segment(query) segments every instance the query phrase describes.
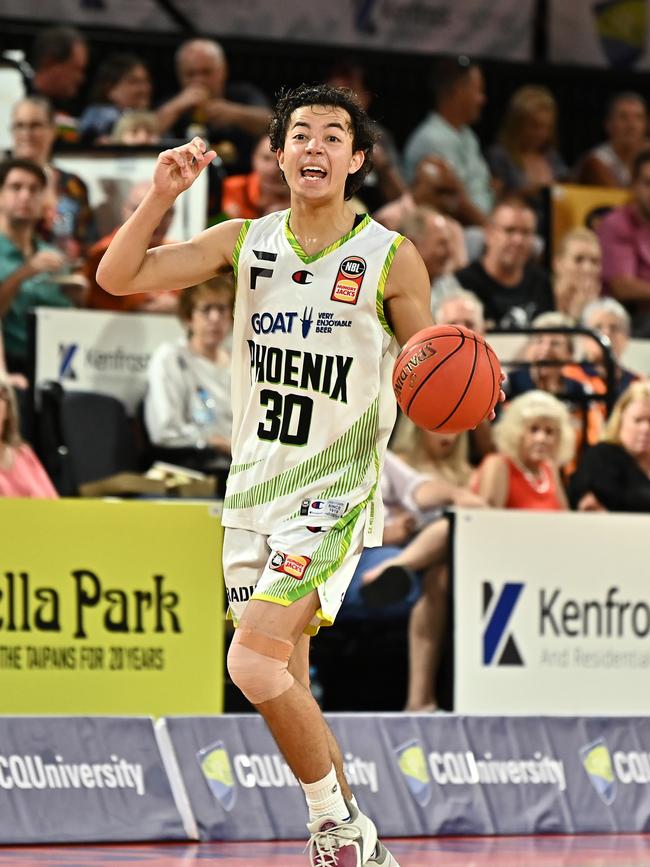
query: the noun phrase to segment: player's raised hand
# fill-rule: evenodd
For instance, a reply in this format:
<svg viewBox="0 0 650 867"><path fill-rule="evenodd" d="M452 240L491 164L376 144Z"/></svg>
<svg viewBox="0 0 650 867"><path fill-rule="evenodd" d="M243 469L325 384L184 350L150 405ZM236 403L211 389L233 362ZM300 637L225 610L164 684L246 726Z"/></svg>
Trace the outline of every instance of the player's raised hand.
<svg viewBox="0 0 650 867"><path fill-rule="evenodd" d="M156 192L175 197L190 187L196 178L215 157L217 153L213 150L207 150L205 142L198 136L188 143L181 146L163 151L159 155L153 175L153 187Z"/></svg>

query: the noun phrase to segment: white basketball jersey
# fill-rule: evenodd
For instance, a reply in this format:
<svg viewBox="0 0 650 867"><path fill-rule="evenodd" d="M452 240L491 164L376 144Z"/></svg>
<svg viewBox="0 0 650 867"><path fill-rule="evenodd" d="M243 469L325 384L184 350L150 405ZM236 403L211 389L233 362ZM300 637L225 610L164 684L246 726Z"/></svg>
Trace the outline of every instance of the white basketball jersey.
<svg viewBox="0 0 650 867"><path fill-rule="evenodd" d="M383 290L396 251L403 238L366 217L346 235L317 255L305 255L289 226L289 210L244 223L233 254L237 286L232 358L233 456L224 505L223 524L269 535L283 523L302 514L314 525L319 517L339 520L360 504L367 504L365 544L380 545L384 521L377 478L396 415L391 376L398 347L383 313Z"/></svg>

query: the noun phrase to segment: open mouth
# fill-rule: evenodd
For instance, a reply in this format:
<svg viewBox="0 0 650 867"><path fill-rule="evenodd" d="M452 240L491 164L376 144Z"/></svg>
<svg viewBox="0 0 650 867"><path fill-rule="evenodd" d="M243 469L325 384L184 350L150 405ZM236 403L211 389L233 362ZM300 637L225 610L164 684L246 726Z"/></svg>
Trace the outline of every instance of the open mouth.
<svg viewBox="0 0 650 867"><path fill-rule="evenodd" d="M306 165L301 170L301 176L308 180L323 180L327 175L326 170L318 166Z"/></svg>

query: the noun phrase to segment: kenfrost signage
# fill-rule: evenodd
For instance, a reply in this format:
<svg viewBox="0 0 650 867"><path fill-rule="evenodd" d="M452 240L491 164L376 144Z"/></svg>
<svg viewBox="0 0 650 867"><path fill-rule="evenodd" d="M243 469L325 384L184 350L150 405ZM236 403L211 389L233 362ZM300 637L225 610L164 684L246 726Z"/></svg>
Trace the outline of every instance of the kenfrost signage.
<svg viewBox="0 0 650 867"><path fill-rule="evenodd" d="M650 667L650 589L647 583L647 553L639 542L650 533L650 516L462 510L456 514L454 536L455 710L463 712L592 713L647 713L650 709L647 678Z"/></svg>

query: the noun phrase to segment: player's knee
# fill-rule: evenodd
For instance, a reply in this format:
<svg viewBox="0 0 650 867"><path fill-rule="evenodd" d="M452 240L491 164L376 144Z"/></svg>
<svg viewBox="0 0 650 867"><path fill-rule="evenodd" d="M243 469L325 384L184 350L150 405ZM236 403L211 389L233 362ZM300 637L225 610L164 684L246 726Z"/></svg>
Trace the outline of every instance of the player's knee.
<svg viewBox="0 0 650 867"><path fill-rule="evenodd" d="M228 653L227 666L231 680L251 703L257 705L278 697L291 688L295 680L288 670L288 665L293 649L291 642L273 637L259 631L240 627L236 631Z"/></svg>

